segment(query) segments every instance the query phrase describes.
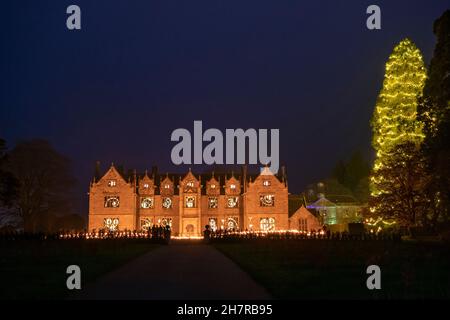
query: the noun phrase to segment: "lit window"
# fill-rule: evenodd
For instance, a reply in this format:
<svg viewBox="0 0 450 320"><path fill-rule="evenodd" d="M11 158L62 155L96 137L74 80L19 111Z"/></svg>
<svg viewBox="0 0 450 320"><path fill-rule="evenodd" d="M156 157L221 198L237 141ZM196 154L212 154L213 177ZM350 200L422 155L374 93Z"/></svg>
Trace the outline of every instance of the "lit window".
<svg viewBox="0 0 450 320"><path fill-rule="evenodd" d="M147 183L142 186L146 189L150 188L149 187L149 183L148 185Z"/></svg>
<svg viewBox="0 0 450 320"><path fill-rule="evenodd" d="M231 184L230 187L230 189L236 189L236 185L235 184Z"/></svg>
<svg viewBox="0 0 450 320"><path fill-rule="evenodd" d="M306 232L308 231L307 220L308 219L299 219L299 231Z"/></svg>
<svg viewBox="0 0 450 320"><path fill-rule="evenodd" d="M230 208L237 208L238 206L238 197L228 197L227 200L227 207Z"/></svg>
<svg viewBox="0 0 450 320"><path fill-rule="evenodd" d="M264 186L270 186L271 184L269 180L265 180L263 183Z"/></svg>
<svg viewBox="0 0 450 320"><path fill-rule="evenodd" d="M228 217L227 222L227 230L231 231L235 231L239 229L239 226L238 221L239 221L238 217Z"/></svg>
<svg viewBox="0 0 450 320"><path fill-rule="evenodd" d="M169 226L171 229L172 225L172 218L163 217L163 218L159 220L159 223L164 227Z"/></svg>
<svg viewBox="0 0 450 320"><path fill-rule="evenodd" d="M209 225L212 231L216 231L217 229L217 218L210 218L209 221Z"/></svg>
<svg viewBox="0 0 450 320"><path fill-rule="evenodd" d="M120 203L119 198L118 196L106 196L105 198L104 207L109 208L118 208Z"/></svg>
<svg viewBox="0 0 450 320"><path fill-rule="evenodd" d="M196 200L194 196L189 196L185 197L185 207L188 208L194 208L196 207L196 203L195 200Z"/></svg>
<svg viewBox="0 0 450 320"><path fill-rule="evenodd" d="M148 209L153 208L154 204L154 201L152 197L146 197L141 199L141 208L144 209Z"/></svg>
<svg viewBox="0 0 450 320"><path fill-rule="evenodd" d="M117 218L105 218L104 221L104 228L111 232L113 231L117 231L118 229L119 223L119 219Z"/></svg>
<svg viewBox="0 0 450 320"><path fill-rule="evenodd" d="M188 188L189 187L194 187L194 182L190 181L187 183Z"/></svg>
<svg viewBox="0 0 450 320"><path fill-rule="evenodd" d="M170 187L170 185L169 184L165 184L164 187L165 189L169 189Z"/></svg>
<svg viewBox="0 0 450 320"><path fill-rule="evenodd" d="M111 187L115 187L117 183L117 181L115 180L109 180L108 182L108 186Z"/></svg>
<svg viewBox="0 0 450 320"><path fill-rule="evenodd" d="M213 183L210 187L213 189L217 188L216 187L215 183L214 185Z"/></svg>
<svg viewBox="0 0 450 320"><path fill-rule="evenodd" d="M144 218L142 219L141 220L141 229L145 231L147 231L152 228L153 225L152 220L151 218Z"/></svg>
<svg viewBox="0 0 450 320"><path fill-rule="evenodd" d="M167 197L163 198L163 200L162 205L164 209L170 209L172 206L172 199L168 197Z"/></svg>
<svg viewBox="0 0 450 320"><path fill-rule="evenodd" d="M264 231L270 231L275 230L275 219L273 218L261 218L260 221L260 229Z"/></svg>
<svg viewBox="0 0 450 320"><path fill-rule="evenodd" d="M260 206L263 207L273 207L274 205L274 195L260 195Z"/></svg>
<svg viewBox="0 0 450 320"><path fill-rule="evenodd" d="M214 209L218 208L218 198L216 197L209 197L208 205L210 209Z"/></svg>

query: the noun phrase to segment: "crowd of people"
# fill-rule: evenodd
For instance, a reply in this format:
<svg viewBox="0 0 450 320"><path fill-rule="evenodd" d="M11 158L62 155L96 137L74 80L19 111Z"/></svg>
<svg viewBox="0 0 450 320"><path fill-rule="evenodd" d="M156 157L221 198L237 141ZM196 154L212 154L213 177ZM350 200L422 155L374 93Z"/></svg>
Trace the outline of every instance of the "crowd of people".
<svg viewBox="0 0 450 320"><path fill-rule="evenodd" d="M392 231L350 233L346 231L342 232L333 232L325 230L311 230L310 232L288 231L270 231L266 232L260 231L250 231L228 230L222 229L212 230L207 224L203 232L203 237L205 241L253 240L261 239L282 240L334 240L338 241L353 240L389 240L393 241L401 239L401 233ZM168 244L172 236L170 226L164 226L154 225L143 231L130 230L120 231L110 231L105 229L91 232L84 231L74 232L64 231L56 233L29 233L21 231L9 230L0 231L0 240L59 240L82 239L146 239L155 242Z"/></svg>
<svg viewBox="0 0 450 320"><path fill-rule="evenodd" d="M260 239L283 240L334 240L338 241L353 240L357 241L368 240L380 240L399 241L401 238L401 233L399 232L390 231L351 233L347 231L339 232L335 232L320 230L321 231L313 230L309 232L289 231L275 231L271 232L253 231L247 231L242 232L230 230L219 230L213 231L205 227L204 236L205 240L217 241L242 240L256 240Z"/></svg>
<svg viewBox="0 0 450 320"><path fill-rule="evenodd" d="M64 231L53 233L34 233L12 230L6 230L0 231L0 240L8 241L19 240L64 240L87 239L146 239L153 242L164 243L169 243L171 236L171 230L169 226L161 226L155 225L144 231L129 230L119 231L112 231L105 229L90 232L84 231Z"/></svg>

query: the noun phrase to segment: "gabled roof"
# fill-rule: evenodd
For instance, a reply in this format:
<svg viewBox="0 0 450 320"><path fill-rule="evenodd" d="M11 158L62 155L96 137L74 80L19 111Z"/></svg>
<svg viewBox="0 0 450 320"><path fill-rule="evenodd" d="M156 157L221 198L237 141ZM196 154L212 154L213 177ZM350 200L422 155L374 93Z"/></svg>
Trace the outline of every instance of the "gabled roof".
<svg viewBox="0 0 450 320"><path fill-rule="evenodd" d="M147 170L146 169L144 176L140 177L139 179L140 181L144 181L153 182L153 179L152 178L148 176Z"/></svg>
<svg viewBox="0 0 450 320"><path fill-rule="evenodd" d="M196 174L190 171L186 173L158 173L157 168L150 173L152 174L147 174L148 177L153 181L155 188L155 194L160 194L161 183L168 177L175 186L174 191L175 195L179 194L179 188L177 187L183 179L184 180L191 173L196 180L201 179L201 193L206 195L206 190L207 182L210 181L213 176L218 183L220 188L220 194L225 194L224 186L233 176L236 181L242 185L245 183L243 177L243 171L239 172L233 171L226 171L222 169L218 171L213 171L204 173ZM117 169L113 164L104 176L111 170L113 170L126 182L134 182L135 177L139 180L145 179L146 173L135 174L133 170L128 170L126 173L123 169L121 170ZM261 173L246 173L247 182L254 182L258 177L264 173L273 175L268 167L265 167ZM281 183L282 180L281 175L274 175ZM241 187L241 193L245 190ZM123 166L119 166L119 168L123 168Z"/></svg>
<svg viewBox="0 0 450 320"><path fill-rule="evenodd" d="M304 206L304 202L302 197L298 195L295 195L291 194L293 195L288 195L288 207L289 215L291 215L295 213L303 204Z"/></svg>
<svg viewBox="0 0 450 320"><path fill-rule="evenodd" d="M301 215L306 216L310 215L314 217L316 216L310 212L306 207L302 205L302 206L295 211L290 217L296 216L297 215Z"/></svg>
<svg viewBox="0 0 450 320"><path fill-rule="evenodd" d="M111 164L111 166L100 178L97 182L101 181L102 180L106 177L111 175L116 176L121 179L125 182L127 182L127 180L122 173L117 170L114 165L115 164Z"/></svg>
<svg viewBox="0 0 450 320"><path fill-rule="evenodd" d="M336 204L330 201L324 197L321 198L315 202L307 206L307 208L311 208L313 209L325 207L335 207L336 205Z"/></svg>

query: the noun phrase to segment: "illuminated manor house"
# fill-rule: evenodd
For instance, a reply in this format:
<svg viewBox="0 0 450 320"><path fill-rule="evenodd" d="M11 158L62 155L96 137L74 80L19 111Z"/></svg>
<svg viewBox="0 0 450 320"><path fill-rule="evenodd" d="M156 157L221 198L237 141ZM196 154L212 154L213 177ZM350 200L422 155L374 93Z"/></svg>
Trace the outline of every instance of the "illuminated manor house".
<svg viewBox="0 0 450 320"><path fill-rule="evenodd" d="M258 175L248 175L244 166L240 174L206 174L196 175L189 170L185 175L159 175L155 168L151 174L130 174L128 179L112 165L102 177L94 178L90 185L89 200L89 230L146 230L153 225L170 225L174 235L191 236L201 235L205 225L210 225L212 229L267 231L274 230L287 230L289 226L288 211L288 191L287 180L284 168L279 176L273 175L267 167Z"/></svg>

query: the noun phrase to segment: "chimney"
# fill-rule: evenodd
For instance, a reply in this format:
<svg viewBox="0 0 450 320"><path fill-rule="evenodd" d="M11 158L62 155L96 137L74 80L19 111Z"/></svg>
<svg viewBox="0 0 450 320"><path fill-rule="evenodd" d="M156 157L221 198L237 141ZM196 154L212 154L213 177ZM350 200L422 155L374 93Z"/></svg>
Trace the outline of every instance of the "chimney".
<svg viewBox="0 0 450 320"><path fill-rule="evenodd" d="M286 167L284 164L281 168L281 170L282 180L286 187L287 187L288 184L287 179L287 174Z"/></svg>
<svg viewBox="0 0 450 320"><path fill-rule="evenodd" d="M152 170L151 172L152 176L157 176L158 174L158 167L156 166L152 166Z"/></svg>
<svg viewBox="0 0 450 320"><path fill-rule="evenodd" d="M245 194L247 190L247 166L246 164L241 167L242 173L242 178L243 190Z"/></svg>
<svg viewBox="0 0 450 320"><path fill-rule="evenodd" d="M101 177L100 176L100 161L97 160L95 165L94 176L94 182L99 181Z"/></svg>

